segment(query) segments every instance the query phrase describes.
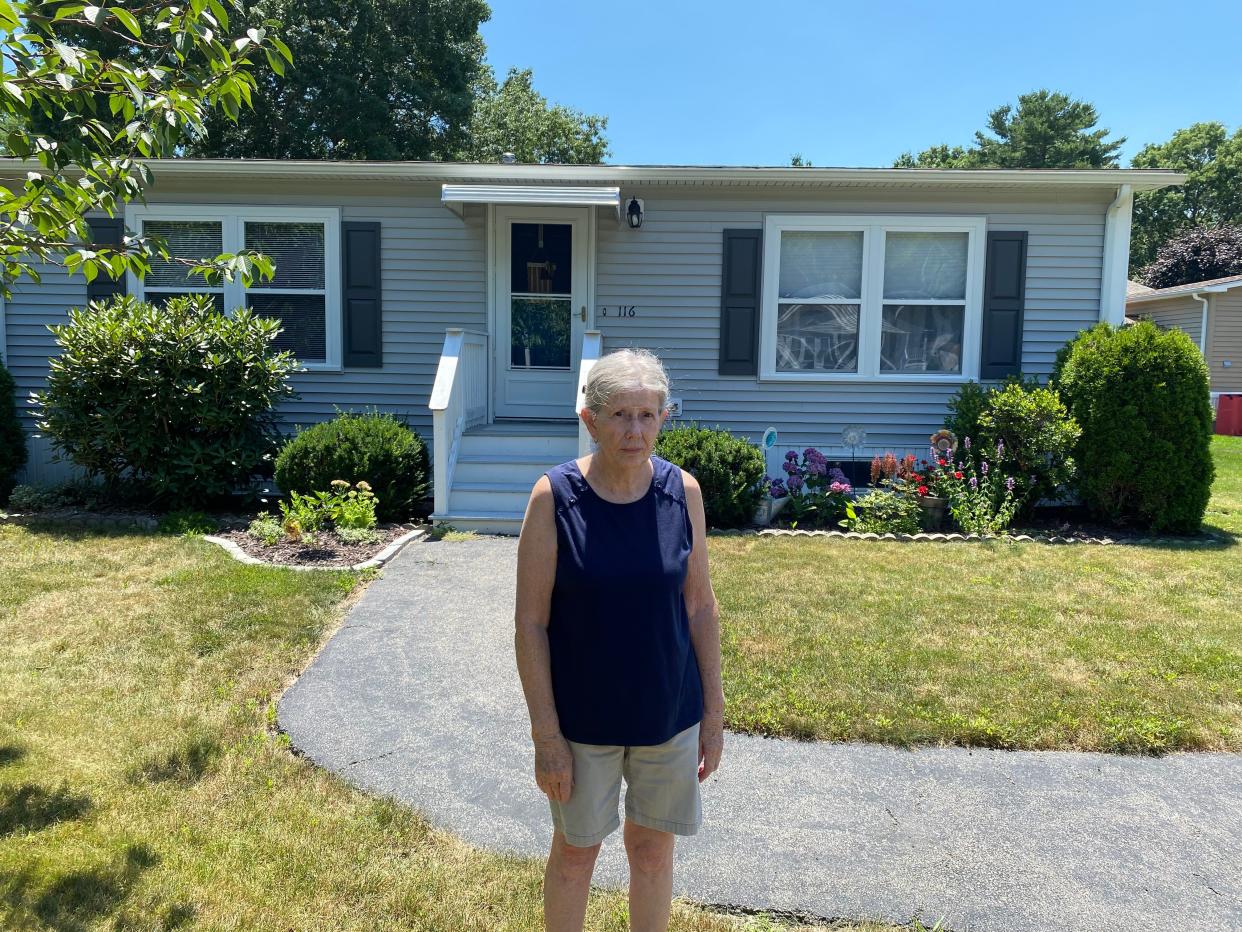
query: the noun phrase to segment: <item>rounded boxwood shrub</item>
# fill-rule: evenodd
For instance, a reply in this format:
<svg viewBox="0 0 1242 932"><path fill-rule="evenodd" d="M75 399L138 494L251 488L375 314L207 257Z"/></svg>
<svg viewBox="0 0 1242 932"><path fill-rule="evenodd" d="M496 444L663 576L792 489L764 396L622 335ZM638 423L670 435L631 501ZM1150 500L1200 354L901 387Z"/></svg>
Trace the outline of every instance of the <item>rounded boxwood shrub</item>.
<svg viewBox="0 0 1242 932"><path fill-rule="evenodd" d="M0 364L0 505L4 504L8 499L15 486L17 472L25 465L27 458L26 441L16 411L15 393L16 387L12 377L4 366Z"/></svg>
<svg viewBox="0 0 1242 932"><path fill-rule="evenodd" d="M750 524L767 488L763 481L766 471L764 452L747 439L735 437L728 430L705 428L694 423L666 429L658 436L654 450L657 455L691 473L701 486L708 527L735 528Z"/></svg>
<svg viewBox="0 0 1242 932"><path fill-rule="evenodd" d="M334 419L302 430L285 445L277 456L275 467L276 483L286 492L310 493L331 490L331 482L338 479L354 484L362 479L370 484L377 500L376 519L386 522L407 520L431 488L429 457L426 445L418 434L390 413L371 412L342 412Z"/></svg>
<svg viewBox="0 0 1242 932"><path fill-rule="evenodd" d="M287 378L298 365L292 356L271 347L281 322L258 317L243 307L230 316L216 311L208 295L174 297L161 307L124 295L69 311L69 323L50 327L61 352L50 359L46 390L38 394L39 425L57 449L92 476L102 478L109 488L117 488L126 480L145 485L161 500L194 503L217 500L248 480L253 470L274 453L276 440L274 405L293 393Z"/></svg>
<svg viewBox="0 0 1242 932"><path fill-rule="evenodd" d="M1192 533L1199 531L1215 474L1210 448L1213 423L1206 363L1195 344L1180 330L1161 330L1149 321L1119 328L1103 323L1079 334L1058 353L1052 383L1083 431L1076 448L1077 486L1085 504L1094 512L1116 523L1133 524L1161 532Z"/></svg>

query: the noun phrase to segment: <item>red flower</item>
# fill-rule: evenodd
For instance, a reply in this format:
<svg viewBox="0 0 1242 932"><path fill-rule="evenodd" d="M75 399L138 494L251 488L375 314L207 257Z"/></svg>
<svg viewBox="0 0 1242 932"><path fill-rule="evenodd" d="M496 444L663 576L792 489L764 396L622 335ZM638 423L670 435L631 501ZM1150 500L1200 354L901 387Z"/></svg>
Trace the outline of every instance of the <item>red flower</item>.
<svg viewBox="0 0 1242 932"><path fill-rule="evenodd" d="M923 482L923 477L919 474L916 473L911 475L911 479L916 482Z"/></svg>
<svg viewBox="0 0 1242 932"><path fill-rule="evenodd" d="M940 459L939 462L939 466L943 466L947 465L947 461L944 459Z"/></svg>
<svg viewBox="0 0 1242 932"><path fill-rule="evenodd" d="M928 487L924 485L920 485L918 488L918 494L922 496L926 496L929 491Z"/></svg>
<svg viewBox="0 0 1242 932"><path fill-rule="evenodd" d="M964 478L964 474L960 471L958 471L954 473L955 478L960 480Z"/></svg>

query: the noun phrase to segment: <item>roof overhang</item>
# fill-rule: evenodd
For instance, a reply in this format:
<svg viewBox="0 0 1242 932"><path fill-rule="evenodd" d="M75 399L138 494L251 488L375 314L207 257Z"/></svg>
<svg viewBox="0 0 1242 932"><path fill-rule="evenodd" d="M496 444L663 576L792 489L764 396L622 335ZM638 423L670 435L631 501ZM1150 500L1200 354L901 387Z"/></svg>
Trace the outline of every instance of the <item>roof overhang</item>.
<svg viewBox="0 0 1242 932"><path fill-rule="evenodd" d="M816 188L973 189L1044 190L1089 189L1115 193L1120 185L1129 184L1136 193L1183 183L1184 173L1153 169L1062 170L1058 169L927 169L621 165L559 165L440 162L395 162L186 158L147 160L154 176L186 181L226 179L304 179L369 180L435 183L518 185L611 185ZM41 168L36 162L0 158L0 175L20 174Z"/></svg>
<svg viewBox="0 0 1242 932"><path fill-rule="evenodd" d="M441 189L441 203L463 218L466 204L481 204L607 207L614 210L619 221L621 208L620 188L616 186L520 185L470 184L444 183Z"/></svg>
<svg viewBox="0 0 1242 932"><path fill-rule="evenodd" d="M1212 284L1191 284L1156 290L1128 296L1126 300L1127 308L1131 305L1147 303L1192 295L1196 293L1205 294L1212 294L1223 293L1238 288L1242 288L1242 277L1235 281Z"/></svg>

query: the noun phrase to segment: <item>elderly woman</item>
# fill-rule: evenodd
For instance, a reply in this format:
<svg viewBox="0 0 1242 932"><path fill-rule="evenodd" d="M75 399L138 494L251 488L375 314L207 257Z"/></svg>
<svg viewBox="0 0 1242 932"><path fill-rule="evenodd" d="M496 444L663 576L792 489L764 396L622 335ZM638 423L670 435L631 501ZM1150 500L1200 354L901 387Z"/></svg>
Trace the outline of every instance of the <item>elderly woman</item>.
<svg viewBox="0 0 1242 932"><path fill-rule="evenodd" d="M602 840L619 826L618 807L622 777L626 782L624 841L630 869L629 905L632 930L664 930L670 918L674 836L696 834L702 818L699 784L718 768L723 742L723 700L717 603L709 580L705 514L700 487L691 475L651 452L667 413L668 377L658 358L646 350L623 350L603 356L590 371L579 415L597 445L594 453L549 469L533 486L518 545L515 649L518 668L530 714L537 786L548 796L554 828L544 885L545 928L554 932L583 928L591 876Z"/></svg>

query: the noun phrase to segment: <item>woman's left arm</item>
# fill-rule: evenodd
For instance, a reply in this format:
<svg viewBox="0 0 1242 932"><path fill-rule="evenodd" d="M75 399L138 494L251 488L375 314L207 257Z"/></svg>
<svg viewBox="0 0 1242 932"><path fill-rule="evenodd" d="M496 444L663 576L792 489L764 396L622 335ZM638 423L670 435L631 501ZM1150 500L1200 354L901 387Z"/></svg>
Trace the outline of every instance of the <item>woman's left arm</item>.
<svg viewBox="0 0 1242 932"><path fill-rule="evenodd" d="M718 605L710 582L705 513L701 489L693 476L683 470L683 482L693 534L684 594L690 625L690 633L699 668L702 683L704 712L699 735L699 782L703 781L718 769L723 748L723 722L724 700L721 675L721 655Z"/></svg>

